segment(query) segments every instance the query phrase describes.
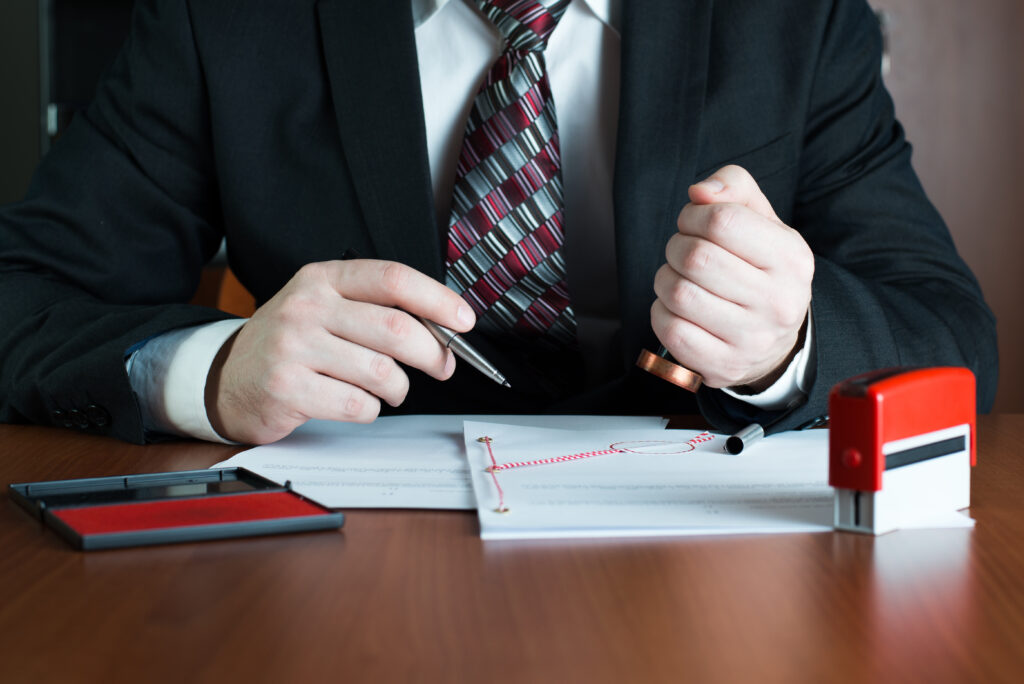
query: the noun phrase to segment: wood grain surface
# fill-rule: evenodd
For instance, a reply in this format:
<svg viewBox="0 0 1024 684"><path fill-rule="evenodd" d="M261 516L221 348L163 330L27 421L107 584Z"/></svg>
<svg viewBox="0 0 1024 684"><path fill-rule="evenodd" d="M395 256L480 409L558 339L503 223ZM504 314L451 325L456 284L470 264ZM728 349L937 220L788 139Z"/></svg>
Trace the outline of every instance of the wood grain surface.
<svg viewBox="0 0 1024 684"><path fill-rule="evenodd" d="M0 506L0 682L228 681L461 682L798 682L923 681L1018 682L1024 673L1024 414L980 417L979 462L972 479L974 530L896 532L879 538L834 533L640 540L482 542L472 513L419 511L350 511L343 531L83 553L74 551L8 499L7 483L206 467L231 455L237 448L191 442L140 447L48 428L0 426L0 471L4 500Z"/></svg>

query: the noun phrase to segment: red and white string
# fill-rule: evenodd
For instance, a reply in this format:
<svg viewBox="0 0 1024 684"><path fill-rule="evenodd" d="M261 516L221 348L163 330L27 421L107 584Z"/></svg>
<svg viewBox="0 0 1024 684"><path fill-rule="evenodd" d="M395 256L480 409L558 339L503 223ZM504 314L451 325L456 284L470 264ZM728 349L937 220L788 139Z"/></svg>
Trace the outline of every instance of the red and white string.
<svg viewBox="0 0 1024 684"><path fill-rule="evenodd" d="M633 453L642 454L646 452L620 446L627 444L674 444L673 442L648 440L639 443L635 442L620 442L612 444L608 449L591 451L528 461L501 463L497 463L492 446L493 438L484 436L476 440L485 444L491 465L485 469L491 476L499 498L498 506L496 512L505 513L509 510L505 503L503 490L497 478L497 473L501 471L524 467L545 465L587 459L592 457L620 453ZM662 454L685 453L694 450L697 445L713 440L715 436L706 431L692 438L681 445L687 448L674 452L658 452Z"/></svg>
<svg viewBox="0 0 1024 684"><path fill-rule="evenodd" d="M529 466L544 465L583 459L595 456L606 455L616 453L626 453L625 449L611 448L610 449L586 452L531 461L517 462L512 462L492 465L487 470L491 472Z"/></svg>

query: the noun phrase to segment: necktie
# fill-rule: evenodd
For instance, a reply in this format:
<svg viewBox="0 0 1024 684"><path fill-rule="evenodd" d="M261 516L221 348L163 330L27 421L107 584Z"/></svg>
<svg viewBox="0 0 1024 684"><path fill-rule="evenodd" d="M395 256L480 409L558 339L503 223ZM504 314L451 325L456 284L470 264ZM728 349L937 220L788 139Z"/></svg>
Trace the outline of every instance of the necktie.
<svg viewBox="0 0 1024 684"><path fill-rule="evenodd" d="M473 104L457 166L446 256L446 284L465 298L478 315L478 328L504 331L513 330L531 337L543 335L566 345L574 344L576 323L569 300L563 251L563 195L556 117L542 50L570 0L476 0L478 7L506 37L505 49L491 68Z"/></svg>

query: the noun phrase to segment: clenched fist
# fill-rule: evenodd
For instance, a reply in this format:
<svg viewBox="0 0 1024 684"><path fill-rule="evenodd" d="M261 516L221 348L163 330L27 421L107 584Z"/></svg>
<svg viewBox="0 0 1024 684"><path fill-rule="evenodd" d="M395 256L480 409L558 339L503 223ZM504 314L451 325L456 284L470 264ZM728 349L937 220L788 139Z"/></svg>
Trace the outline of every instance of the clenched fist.
<svg viewBox="0 0 1024 684"><path fill-rule="evenodd" d="M739 166L726 166L705 180L689 188L690 203L683 208L677 220L678 232L667 242L666 263L658 270L654 286L657 297L651 312L652 326L658 338L681 364L701 374L710 387L741 387L753 392L763 391L779 377L802 344L802 330L809 308L814 267L814 254L798 232L782 223L750 174Z"/></svg>

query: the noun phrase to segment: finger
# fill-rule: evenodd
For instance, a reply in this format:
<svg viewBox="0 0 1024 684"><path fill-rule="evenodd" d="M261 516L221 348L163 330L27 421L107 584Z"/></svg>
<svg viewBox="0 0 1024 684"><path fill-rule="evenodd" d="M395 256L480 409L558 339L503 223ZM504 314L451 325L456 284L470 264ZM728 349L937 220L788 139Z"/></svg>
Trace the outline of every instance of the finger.
<svg viewBox="0 0 1024 684"><path fill-rule="evenodd" d="M678 275L692 281L712 294L737 304L745 305L763 296L766 278L764 272L725 249L703 238L677 233L670 238L666 247L666 264Z"/></svg>
<svg viewBox="0 0 1024 684"><path fill-rule="evenodd" d="M340 299L331 315L325 317L324 326L336 338L349 341L418 369L439 380L446 380L451 375L449 350L440 343L419 320L399 309L356 301Z"/></svg>
<svg viewBox="0 0 1024 684"><path fill-rule="evenodd" d="M683 208L678 218L677 225L680 234L701 238L721 247L742 260L760 269L770 269L781 263L786 263L788 256L797 245L794 238L795 232L781 224L768 219L746 207L738 204L717 204L703 205L690 203Z"/></svg>
<svg viewBox="0 0 1024 684"><path fill-rule="evenodd" d="M335 348L336 354L321 357L320 362L311 362L310 367L323 374L359 387L387 402L390 406L398 406L404 401L410 386L409 377L395 359L387 355L348 341L335 338L337 342ZM450 350L441 348L441 371L431 375L441 381L450 378L455 368L455 358Z"/></svg>
<svg viewBox="0 0 1024 684"><path fill-rule="evenodd" d="M660 302L674 315L701 328L717 338L727 343L739 333L751 325L750 316L744 307L716 296L692 281L678 276L667 264L656 273L654 288Z"/></svg>
<svg viewBox="0 0 1024 684"><path fill-rule="evenodd" d="M696 204L731 203L743 205L765 217L777 221L779 220L770 203L751 174L745 169L736 165L728 165L720 169L706 179L689 187L689 198Z"/></svg>
<svg viewBox="0 0 1024 684"><path fill-rule="evenodd" d="M475 323L476 318L471 308L459 295L441 283L410 267L396 262L379 260L357 259L358 260L326 262L322 264L333 287L345 298L391 307L398 307L414 315L422 317L461 332L469 331Z"/></svg>
<svg viewBox="0 0 1024 684"><path fill-rule="evenodd" d="M728 355L729 349L727 344L698 325L677 316L667 309L660 300L656 300L651 309L651 320L652 328L660 342L667 348L675 359L685 367L699 373L706 378L714 379L710 372L720 365L720 360Z"/></svg>
<svg viewBox="0 0 1024 684"><path fill-rule="evenodd" d="M297 379L296 386L302 389L295 395L294 408L307 418L345 422L368 423L376 419L380 411L380 399L360 387L320 374L311 371Z"/></svg>
<svg viewBox="0 0 1024 684"><path fill-rule="evenodd" d="M378 397L392 406L398 406L404 400L409 388L409 379L406 373L392 357L377 351L323 332L309 340L298 363L328 377L357 386Z"/></svg>

